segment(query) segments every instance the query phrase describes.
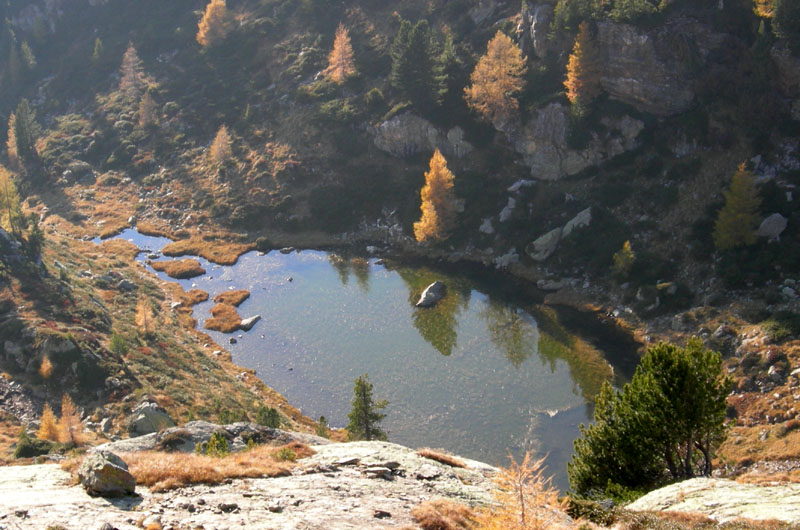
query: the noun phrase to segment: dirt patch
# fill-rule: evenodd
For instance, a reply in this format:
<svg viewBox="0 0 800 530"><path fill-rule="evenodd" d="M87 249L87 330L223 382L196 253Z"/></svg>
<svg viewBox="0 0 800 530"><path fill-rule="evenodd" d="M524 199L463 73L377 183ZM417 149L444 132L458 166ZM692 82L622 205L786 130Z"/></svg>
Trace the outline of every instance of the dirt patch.
<svg viewBox="0 0 800 530"><path fill-rule="evenodd" d="M229 304L233 306L237 307L246 300L250 297L250 292L246 290L237 290L222 293L215 296L213 300L219 304Z"/></svg>
<svg viewBox="0 0 800 530"><path fill-rule="evenodd" d="M176 279L187 279L203 275L207 272L196 259L184 259L182 260L158 261L148 261L148 263L155 270L164 272L169 276Z"/></svg>

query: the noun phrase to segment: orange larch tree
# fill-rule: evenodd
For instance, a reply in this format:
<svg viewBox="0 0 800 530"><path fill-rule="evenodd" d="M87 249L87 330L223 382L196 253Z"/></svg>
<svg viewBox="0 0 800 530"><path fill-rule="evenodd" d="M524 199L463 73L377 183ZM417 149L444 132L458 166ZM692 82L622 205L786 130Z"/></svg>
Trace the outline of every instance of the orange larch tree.
<svg viewBox="0 0 800 530"><path fill-rule="evenodd" d="M480 58L470 78L471 85L465 88L465 98L469 106L476 111L484 118L496 124L507 122L513 118L518 109L518 102L515 95L523 89L524 85L523 77L526 71L525 59L519 47L506 35L499 31L488 44L486 54Z"/></svg>
<svg viewBox="0 0 800 530"><path fill-rule="evenodd" d="M57 424L58 429L57 438L59 443L71 443L77 446L82 444L84 440L81 421L77 408L69 395L64 394L62 398L61 411L61 417Z"/></svg>
<svg viewBox="0 0 800 530"><path fill-rule="evenodd" d="M340 22L336 32L333 47L328 58L328 66L323 72L324 75L337 84L341 84L350 76L355 75L356 71L354 63L353 51L348 31Z"/></svg>
<svg viewBox="0 0 800 530"><path fill-rule="evenodd" d="M232 27L232 20L227 8L225 0L211 0L207 6L203 16L198 25L198 32L196 38L198 43L205 47L212 47L223 41Z"/></svg>
<svg viewBox="0 0 800 530"><path fill-rule="evenodd" d="M213 161L218 164L224 164L232 155L232 142L226 126L222 125L218 131L209 149L209 153Z"/></svg>
<svg viewBox="0 0 800 530"><path fill-rule="evenodd" d="M601 91L600 80L601 73L597 50L593 42L590 27L586 22L581 22L572 53L569 58L567 69L567 77L564 84L567 90L567 97L578 115L583 115L591 104L599 95Z"/></svg>
<svg viewBox="0 0 800 530"><path fill-rule="evenodd" d="M49 404L45 403L40 422L40 426L36 434L37 438L44 440L58 441L58 434L57 421L52 409Z"/></svg>
<svg viewBox="0 0 800 530"><path fill-rule="evenodd" d="M433 241L440 241L446 239L455 226L456 216L456 200L453 188L454 184L454 175L447 167L447 163L441 152L437 149L431 158L429 171L425 173L426 184L421 191L422 202L421 207L422 215L419 221L413 224L415 237L418 242Z"/></svg>

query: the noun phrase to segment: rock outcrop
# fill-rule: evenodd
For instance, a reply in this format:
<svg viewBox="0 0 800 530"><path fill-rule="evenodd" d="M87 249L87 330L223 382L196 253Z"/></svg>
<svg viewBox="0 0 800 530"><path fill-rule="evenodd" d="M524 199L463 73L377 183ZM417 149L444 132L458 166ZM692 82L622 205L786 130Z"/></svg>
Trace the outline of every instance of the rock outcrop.
<svg viewBox="0 0 800 530"><path fill-rule="evenodd" d="M248 438L259 444L270 443L276 445L281 445L296 441L311 445L323 445L329 443L327 439L307 434L286 431L262 426L251 423L242 422L226 425L219 425L204 421L192 421L181 426L168 428L161 431L123 440L108 443L98 446L96 450L118 453L124 453L155 450L187 452L193 452L197 445L208 442L214 432L221 432L229 442L230 447L234 451L246 448Z"/></svg>
<svg viewBox="0 0 800 530"><path fill-rule="evenodd" d="M524 128L512 138L515 150L523 156L525 164L529 166L533 177L544 180L554 180L575 174L589 167L598 165L614 157L638 147L637 139L644 126L643 122L627 116L619 118L604 118L601 122L605 131L601 133L594 132L586 147L578 150L569 148L568 141L570 122L568 107L558 103L553 103L536 111Z"/></svg>
<svg viewBox="0 0 800 530"><path fill-rule="evenodd" d="M88 496L80 486L69 486L69 474L55 465L18 466L4 469L0 476L0 525L23 529L40 529L54 524L69 528L101 528L105 523L120 530L130 530L155 522L166 528L329 528L372 529L378 527L394 528L414 524L410 514L411 509L427 499L444 498L471 505L484 505L491 500L493 467L465 459L466 468L455 468L417 455L414 450L386 442L355 442L314 447L316 454L299 462L299 467L291 476L237 480L213 486L197 485L155 494L143 487L138 490L139 497L124 497L113 502ZM570 521L564 514L556 514L558 523Z"/></svg>
<svg viewBox="0 0 800 530"><path fill-rule="evenodd" d="M675 18L653 29L647 30L630 25L604 21L597 24L597 43L603 70L601 85L611 98L634 106L639 110L659 116L669 116L685 111L692 105L695 95L693 85L695 78L711 51L721 46L725 37L696 20L688 18Z"/></svg>
<svg viewBox="0 0 800 530"><path fill-rule="evenodd" d="M415 306L425 308L434 306L437 303L446 295L446 287L444 283L437 280L428 286L422 293Z"/></svg>
<svg viewBox="0 0 800 530"><path fill-rule="evenodd" d="M161 407L156 403L145 401L131 411L128 422L128 433L132 436L139 436L157 432L163 429L175 427L175 424L165 409Z"/></svg>
<svg viewBox="0 0 800 530"><path fill-rule="evenodd" d="M95 451L85 457L78 471L78 477L81 484L90 495L96 496L113 497L134 494L136 481L128 470L127 464L116 455L108 451Z"/></svg>
<svg viewBox="0 0 800 530"><path fill-rule="evenodd" d="M437 148L446 156L461 158L473 150L473 146L463 139L464 131L459 127L455 127L446 132L441 131L428 121L411 113L406 112L380 124L373 129L375 147L397 157L404 157L411 156L420 152L432 152Z"/></svg>
<svg viewBox="0 0 800 530"><path fill-rule="evenodd" d="M764 219L757 230L756 235L760 237L766 237L770 241L775 241L779 240L781 234L786 228L788 224L788 220L779 213L774 213Z"/></svg>
<svg viewBox="0 0 800 530"><path fill-rule="evenodd" d="M792 523L800 523L800 484L789 484L777 486L764 486L741 483L729 480L706 478L694 478L650 492L625 508L635 511L659 511L690 512L704 514L721 523L739 518L758 520L775 519Z"/></svg>

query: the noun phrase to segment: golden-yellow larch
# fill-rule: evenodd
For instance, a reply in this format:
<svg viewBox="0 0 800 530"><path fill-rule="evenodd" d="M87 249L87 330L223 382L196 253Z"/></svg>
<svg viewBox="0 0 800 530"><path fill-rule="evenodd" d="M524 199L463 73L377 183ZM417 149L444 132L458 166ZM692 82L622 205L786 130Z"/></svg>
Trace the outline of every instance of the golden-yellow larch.
<svg viewBox="0 0 800 530"><path fill-rule="evenodd" d="M422 215L419 221L413 224L415 237L418 242L433 241L440 241L446 239L455 226L456 218L456 200L454 192L454 175L447 167L447 163L441 152L437 149L431 158L429 171L425 173L426 182L421 191L421 209Z"/></svg>
<svg viewBox="0 0 800 530"><path fill-rule="evenodd" d="M82 444L84 440L81 421L77 408L69 395L64 394L62 398L61 411L61 417L58 422L57 427L57 441L61 443L71 443L77 446Z"/></svg>
<svg viewBox="0 0 800 530"><path fill-rule="evenodd" d="M486 54L480 58L470 78L471 85L465 88L465 98L470 108L474 109L484 118L494 123L507 122L513 118L518 109L518 101L515 96L524 86L524 75L526 71L525 59L519 47L506 35L499 31L488 44Z"/></svg>
<svg viewBox="0 0 800 530"><path fill-rule="evenodd" d="M231 139L226 126L222 125L218 131L209 149L209 153L213 161L218 164L224 164L232 155Z"/></svg>
<svg viewBox="0 0 800 530"><path fill-rule="evenodd" d="M55 415L49 404L45 403L40 422L40 426L36 434L37 438L45 440L57 441L59 432Z"/></svg>
<svg viewBox="0 0 800 530"><path fill-rule="evenodd" d="M232 20L227 8L225 0L211 0L206 7L204 14L198 25L198 32L196 38L198 43L205 47L212 47L223 41L232 27Z"/></svg>
<svg viewBox="0 0 800 530"><path fill-rule="evenodd" d="M567 75L564 85L567 90L567 97L574 107L579 115L585 113L590 105L601 92L600 79L600 68L597 51L593 43L590 27L586 22L581 22L574 46L567 65Z"/></svg>
<svg viewBox="0 0 800 530"><path fill-rule="evenodd" d="M352 46L348 31L340 22L336 32L333 47L328 58L328 66L323 72L330 80L338 84L342 83L349 77L355 75L356 71L354 64L354 59Z"/></svg>

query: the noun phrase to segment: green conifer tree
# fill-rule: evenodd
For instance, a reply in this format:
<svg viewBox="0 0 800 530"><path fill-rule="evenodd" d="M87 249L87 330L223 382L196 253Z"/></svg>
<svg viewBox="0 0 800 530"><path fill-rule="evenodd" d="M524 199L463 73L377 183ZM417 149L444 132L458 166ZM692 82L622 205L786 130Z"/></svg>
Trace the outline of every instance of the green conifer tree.
<svg viewBox="0 0 800 530"><path fill-rule="evenodd" d="M393 87L399 90L418 108L422 110L430 110L439 105L446 89L444 83L445 78L442 72L442 67L438 57L438 51L427 20L421 20L412 26L409 21L403 20L393 43L391 53L393 60L390 81Z"/></svg>
<svg viewBox="0 0 800 530"><path fill-rule="evenodd" d="M37 156L35 148L35 143L41 130L36 122L35 112L30 106L26 99L22 99L16 108L14 115L13 131L9 130L9 139L13 133L16 149L16 155L21 163L27 163L35 160Z"/></svg>
<svg viewBox="0 0 800 530"><path fill-rule="evenodd" d="M378 427L378 423L385 418L385 414L377 412L381 409L385 408L388 404L387 400L375 401L373 397L373 385L369 382L367 374L356 378L354 385L354 397L352 403L352 411L348 414L349 422L346 428L351 440L385 440L388 435Z"/></svg>
<svg viewBox="0 0 800 530"><path fill-rule="evenodd" d="M752 173L746 169L743 162L733 176L730 189L724 192L725 204L719 213L714 227L713 238L716 248L720 250L729 250L741 246L752 245L756 240L755 230L758 222L758 209L761 202Z"/></svg>

